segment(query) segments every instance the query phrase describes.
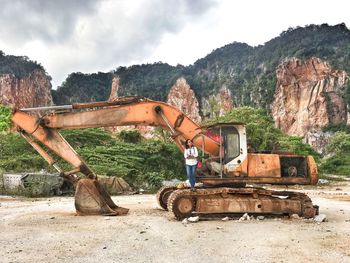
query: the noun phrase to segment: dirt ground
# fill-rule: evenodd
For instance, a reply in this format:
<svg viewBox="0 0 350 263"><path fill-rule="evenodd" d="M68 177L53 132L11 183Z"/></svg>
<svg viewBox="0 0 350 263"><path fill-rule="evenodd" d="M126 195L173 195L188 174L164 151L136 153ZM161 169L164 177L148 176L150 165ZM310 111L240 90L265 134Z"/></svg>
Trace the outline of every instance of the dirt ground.
<svg viewBox="0 0 350 263"><path fill-rule="evenodd" d="M320 213L327 215L328 222L320 223L303 219L271 218L240 222L236 220L223 221L219 219L189 224L185 225L173 219L172 215L158 208L154 195L117 196L112 198L118 205L130 208L129 215L121 217L88 216L90 217L75 216L73 197L33 199L16 198L7 196L0 196L0 262L104 262L262 262L350 262L350 182L339 182L330 186L303 189L320 208Z"/></svg>

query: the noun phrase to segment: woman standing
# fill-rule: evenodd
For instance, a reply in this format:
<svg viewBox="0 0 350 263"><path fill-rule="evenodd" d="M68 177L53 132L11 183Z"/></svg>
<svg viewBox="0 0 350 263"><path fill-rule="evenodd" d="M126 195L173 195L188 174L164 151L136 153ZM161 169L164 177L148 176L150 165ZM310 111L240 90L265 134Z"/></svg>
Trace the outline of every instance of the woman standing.
<svg viewBox="0 0 350 263"><path fill-rule="evenodd" d="M184 156L186 164L186 168L187 176L189 180L191 187L191 191L194 191L195 189L196 177L196 172L197 162L198 152L197 148L193 145L193 142L189 139L187 139L185 143L185 146L186 148L184 152Z"/></svg>

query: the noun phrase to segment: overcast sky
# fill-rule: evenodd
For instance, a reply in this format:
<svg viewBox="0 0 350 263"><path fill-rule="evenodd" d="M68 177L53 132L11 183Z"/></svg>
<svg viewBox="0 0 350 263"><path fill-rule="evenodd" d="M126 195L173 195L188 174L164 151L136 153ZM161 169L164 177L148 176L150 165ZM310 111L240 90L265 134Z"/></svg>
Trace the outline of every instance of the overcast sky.
<svg viewBox="0 0 350 263"><path fill-rule="evenodd" d="M120 0L0 0L0 50L12 55L24 55L42 64L53 79L53 88L58 87L70 72L91 73L101 71L109 71L121 66L162 61L174 65L179 64L188 65L203 57L215 49L235 41L248 43L253 46L263 44L290 27L327 23L333 25L343 22L350 28L350 0L295 0L291 1L269 0Z"/></svg>

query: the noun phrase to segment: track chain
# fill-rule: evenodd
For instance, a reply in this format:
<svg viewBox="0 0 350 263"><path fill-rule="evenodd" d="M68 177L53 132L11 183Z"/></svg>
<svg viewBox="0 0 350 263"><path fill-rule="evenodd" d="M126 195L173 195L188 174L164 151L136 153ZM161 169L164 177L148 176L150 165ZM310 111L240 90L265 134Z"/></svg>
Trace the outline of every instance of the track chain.
<svg viewBox="0 0 350 263"><path fill-rule="evenodd" d="M180 189L173 191L169 197L167 207L168 211L172 212L177 220L183 220L186 216L180 213L178 209L174 206L177 200L184 197L192 197L194 204L194 209L192 214L195 214L196 198L200 196L207 196L219 194L223 195L230 194L251 195L252 198L257 195L263 195L271 197L288 196L288 200L299 200L301 204L301 214L300 216L308 218L312 217L318 213L318 207L313 206L311 199L304 193L288 191L280 191L268 190L261 188L233 188L224 187L220 188L197 188L194 192L189 189ZM216 214L211 213L203 214L200 215L213 218L225 216L236 213L229 213Z"/></svg>

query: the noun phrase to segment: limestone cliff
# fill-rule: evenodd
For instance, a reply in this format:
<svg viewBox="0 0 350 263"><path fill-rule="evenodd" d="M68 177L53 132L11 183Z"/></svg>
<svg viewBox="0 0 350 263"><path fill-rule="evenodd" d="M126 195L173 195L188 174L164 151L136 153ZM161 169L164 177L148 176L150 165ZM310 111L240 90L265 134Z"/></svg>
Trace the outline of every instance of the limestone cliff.
<svg viewBox="0 0 350 263"><path fill-rule="evenodd" d="M233 104L233 97L231 92L227 87L226 85L223 85L217 94L211 95L208 97L202 98L202 110L203 116L211 118L224 115L226 113L232 110L234 105Z"/></svg>
<svg viewBox="0 0 350 263"><path fill-rule="evenodd" d="M17 108L30 107L45 106L53 104L51 93L51 84L49 78L43 70L36 69L28 77L18 78L11 74L4 74L0 75L0 103L5 105L9 105Z"/></svg>
<svg viewBox="0 0 350 263"><path fill-rule="evenodd" d="M199 114L199 104L194 92L189 85L185 79L182 77L177 79L176 83L172 86L168 94L167 103L177 108L190 118L197 123L201 123L201 117Z"/></svg>
<svg viewBox="0 0 350 263"><path fill-rule="evenodd" d="M325 156L326 154L326 147L329 142L334 134L330 132L324 132L321 130L314 130L307 132L304 137L304 143L306 143L312 146L312 148L322 155Z"/></svg>
<svg viewBox="0 0 350 263"><path fill-rule="evenodd" d="M141 125L130 125L128 126L117 126L105 127L104 129L108 131L113 133L117 133L123 130L137 129L143 137L148 138L154 138L155 128L153 127ZM118 93L120 86L120 80L119 76L115 75L114 75L112 79L111 90L110 95L108 99L108 101L112 101L118 99Z"/></svg>
<svg viewBox="0 0 350 263"><path fill-rule="evenodd" d="M305 136L310 130L317 130L329 124L347 123L347 106L344 97L346 84L348 80L348 76L345 71L337 70L332 69L327 62L315 57L305 61L295 58L291 58L287 59L278 66L276 71L277 79L277 83L271 110L276 126L284 132L291 135Z"/></svg>
<svg viewBox="0 0 350 263"><path fill-rule="evenodd" d="M111 101L116 100L118 98L118 94L120 79L118 76L114 75L113 75L111 87L111 90L110 95L108 100Z"/></svg>

